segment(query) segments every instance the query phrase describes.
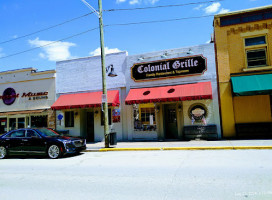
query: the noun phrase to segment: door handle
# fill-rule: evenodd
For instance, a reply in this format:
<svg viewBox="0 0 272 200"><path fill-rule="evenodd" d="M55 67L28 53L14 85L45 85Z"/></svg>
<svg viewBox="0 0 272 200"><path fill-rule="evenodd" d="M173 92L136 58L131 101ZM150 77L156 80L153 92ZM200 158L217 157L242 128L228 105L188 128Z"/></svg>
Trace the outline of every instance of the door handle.
<svg viewBox="0 0 272 200"><path fill-rule="evenodd" d="M25 141L29 141L26 139L22 139L22 141L27 142Z"/></svg>

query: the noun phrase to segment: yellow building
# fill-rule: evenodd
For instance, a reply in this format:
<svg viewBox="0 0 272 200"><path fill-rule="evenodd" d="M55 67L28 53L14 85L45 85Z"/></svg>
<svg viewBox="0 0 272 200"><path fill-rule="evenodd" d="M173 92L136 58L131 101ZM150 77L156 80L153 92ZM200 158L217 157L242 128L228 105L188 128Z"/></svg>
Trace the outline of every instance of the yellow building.
<svg viewBox="0 0 272 200"><path fill-rule="evenodd" d="M216 52L220 98L220 108L223 137L256 138L265 138L272 137L271 99L272 89L272 6L266 6L257 8L239 11L216 15L214 18L214 25Z"/></svg>

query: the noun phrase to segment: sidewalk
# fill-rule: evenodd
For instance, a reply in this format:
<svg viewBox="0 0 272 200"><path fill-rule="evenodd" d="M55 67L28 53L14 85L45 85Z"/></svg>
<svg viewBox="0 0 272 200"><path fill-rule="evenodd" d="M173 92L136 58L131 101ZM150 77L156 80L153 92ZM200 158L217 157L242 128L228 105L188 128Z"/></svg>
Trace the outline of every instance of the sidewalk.
<svg viewBox="0 0 272 200"><path fill-rule="evenodd" d="M228 150L251 149L272 149L272 139L268 140L230 140L208 141L201 140L183 141L164 141L160 142L156 141L140 142L141 141L125 142L117 142L117 145L113 146L110 146L110 148L104 148L104 142L92 143L88 143L87 146L86 152L110 151L135 151L158 150Z"/></svg>

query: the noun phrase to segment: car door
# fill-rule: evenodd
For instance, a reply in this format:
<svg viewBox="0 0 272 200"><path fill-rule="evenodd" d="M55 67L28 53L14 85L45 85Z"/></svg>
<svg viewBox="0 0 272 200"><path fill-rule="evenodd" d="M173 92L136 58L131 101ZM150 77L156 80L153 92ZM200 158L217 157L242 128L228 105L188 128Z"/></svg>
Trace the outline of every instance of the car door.
<svg viewBox="0 0 272 200"><path fill-rule="evenodd" d="M26 130L26 136L24 140L24 151L28 153L38 154L43 153L46 151L46 143L45 139L44 139L38 134L33 130Z"/></svg>
<svg viewBox="0 0 272 200"><path fill-rule="evenodd" d="M25 130L21 129L23 130L17 130L13 131L4 137L5 142L8 152L13 154L17 154L22 153L23 149L23 144L24 146L23 140L25 136Z"/></svg>

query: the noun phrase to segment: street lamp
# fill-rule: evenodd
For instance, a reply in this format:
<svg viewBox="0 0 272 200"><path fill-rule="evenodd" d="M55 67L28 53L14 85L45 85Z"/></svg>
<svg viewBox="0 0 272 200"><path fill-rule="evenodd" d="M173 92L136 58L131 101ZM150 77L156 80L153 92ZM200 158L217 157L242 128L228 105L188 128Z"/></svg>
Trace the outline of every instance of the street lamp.
<svg viewBox="0 0 272 200"><path fill-rule="evenodd" d="M103 90L102 99L102 107L104 118L104 134L105 144L105 148L109 148L109 133L108 114L108 108L107 97L106 78L106 74L105 59L104 40L103 24L102 11L102 0L98 0L99 10L99 12L98 12L90 5L84 0L80 0L97 15L99 19L100 35L100 39L101 57L102 77L102 92Z"/></svg>

